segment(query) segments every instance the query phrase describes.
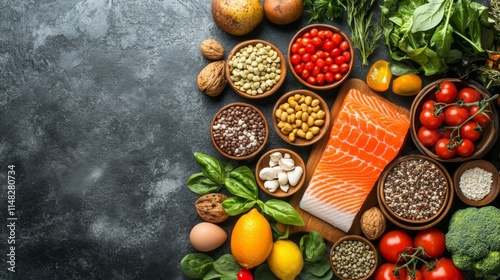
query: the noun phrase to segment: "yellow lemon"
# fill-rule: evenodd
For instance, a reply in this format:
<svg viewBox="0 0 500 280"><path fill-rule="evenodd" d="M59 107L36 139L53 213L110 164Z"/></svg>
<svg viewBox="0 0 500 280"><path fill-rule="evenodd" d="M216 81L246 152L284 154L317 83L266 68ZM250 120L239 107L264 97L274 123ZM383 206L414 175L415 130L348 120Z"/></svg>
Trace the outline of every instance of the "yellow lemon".
<svg viewBox="0 0 500 280"><path fill-rule="evenodd" d="M300 250L297 244L290 240L277 240L274 244L271 252L267 260L270 269L279 279L284 280L293 280L300 273L303 268L303 258Z"/></svg>
<svg viewBox="0 0 500 280"><path fill-rule="evenodd" d="M239 218L234 227L231 234L230 247L231 252L235 259L241 266L249 269L259 265L265 261L271 252L273 245L273 240L271 226L265 217L255 208L244 214Z"/></svg>

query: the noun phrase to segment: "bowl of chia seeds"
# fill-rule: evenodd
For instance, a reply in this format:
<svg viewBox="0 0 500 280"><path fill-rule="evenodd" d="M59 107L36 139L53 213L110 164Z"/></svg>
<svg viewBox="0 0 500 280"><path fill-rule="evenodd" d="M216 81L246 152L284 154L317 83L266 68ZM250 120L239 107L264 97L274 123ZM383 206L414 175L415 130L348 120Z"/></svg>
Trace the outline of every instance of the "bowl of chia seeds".
<svg viewBox="0 0 500 280"><path fill-rule="evenodd" d="M252 158L258 154L264 147L267 142L269 135L269 130L267 121L264 115L259 109L252 105L241 102L235 102L222 107L215 115L212 120L210 130L212 142L216 149L224 156L230 159L237 160L244 160Z"/></svg>
<svg viewBox="0 0 500 280"><path fill-rule="evenodd" d="M330 265L335 275L341 280L345 279L360 280L369 279L374 273L377 267L378 257L377 251L372 243L364 237L356 235L348 235L343 237L334 243L330 251Z"/></svg>
<svg viewBox="0 0 500 280"><path fill-rule="evenodd" d="M447 214L452 203L454 192L452 178L444 167L437 161L427 156L421 155L411 155L398 158L389 164L382 174L377 184L377 197L381 211L391 222L403 228L411 230L419 230L431 227L438 223Z"/></svg>
<svg viewBox="0 0 500 280"><path fill-rule="evenodd" d="M462 202L470 206L479 207L487 205L494 201L500 192L499 173L496 167L490 162L480 159L482 160L474 160L468 161L460 165L456 170L453 177L456 194Z"/></svg>

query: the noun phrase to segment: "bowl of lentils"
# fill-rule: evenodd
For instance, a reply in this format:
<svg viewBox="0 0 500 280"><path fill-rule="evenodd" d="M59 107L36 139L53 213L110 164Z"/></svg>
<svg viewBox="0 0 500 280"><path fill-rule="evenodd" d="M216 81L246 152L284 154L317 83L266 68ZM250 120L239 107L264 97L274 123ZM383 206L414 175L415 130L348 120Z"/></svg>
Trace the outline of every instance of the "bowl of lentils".
<svg viewBox="0 0 500 280"><path fill-rule="evenodd" d="M360 280L369 279L374 273L377 267L378 257L377 251L372 243L364 237L356 235L348 235L343 237L333 244L330 253L330 261L331 267L335 275L340 279L353 279Z"/></svg>
<svg viewBox="0 0 500 280"><path fill-rule="evenodd" d="M268 42L257 39L242 42L236 45L229 53L226 65L226 76L229 86L239 95L245 98L252 99L258 99L268 97L277 91L283 83L286 77L287 70L284 56L280 50L274 45Z"/></svg>
<svg viewBox="0 0 500 280"><path fill-rule="evenodd" d="M210 130L212 143L218 151L220 153L227 158L235 160L244 160L252 158L258 154L264 147L269 137L269 128L265 117L261 111L253 105L241 102L235 102L222 107L215 115L212 120Z"/></svg>
<svg viewBox="0 0 500 280"><path fill-rule="evenodd" d="M455 189L457 195L461 201L470 206L479 207L487 205L494 201L500 192L499 173L496 167L491 163L485 160L479 159L481 160L474 160L468 161L460 165L456 170L453 177Z"/></svg>
<svg viewBox="0 0 500 280"><path fill-rule="evenodd" d="M411 155L398 158L389 164L382 174L377 184L377 196L381 211L391 222L403 228L411 230L418 230L428 228L438 223L447 213L452 203L454 191L452 178L444 167L437 161L427 156L421 155Z"/></svg>

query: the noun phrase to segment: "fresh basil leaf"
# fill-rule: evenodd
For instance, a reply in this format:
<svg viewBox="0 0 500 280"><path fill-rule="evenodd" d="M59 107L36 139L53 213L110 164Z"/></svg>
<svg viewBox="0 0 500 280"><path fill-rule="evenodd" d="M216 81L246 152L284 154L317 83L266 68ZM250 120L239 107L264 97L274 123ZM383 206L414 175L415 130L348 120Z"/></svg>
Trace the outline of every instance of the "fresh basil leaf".
<svg viewBox="0 0 500 280"><path fill-rule="evenodd" d="M282 224L290 225L303 226L304 222L302 218L294 208L288 203L284 201L277 199L271 199L262 204L262 211L266 214Z"/></svg>
<svg viewBox="0 0 500 280"><path fill-rule="evenodd" d="M215 270L221 274L231 274L235 275L240 271L242 267L238 264L232 254L224 254L216 260L213 264Z"/></svg>
<svg viewBox="0 0 500 280"><path fill-rule="evenodd" d="M246 166L241 166L228 173L225 181L225 185L232 194L242 197L252 199L258 199L258 187L256 183L254 175L250 168Z"/></svg>
<svg viewBox="0 0 500 280"><path fill-rule="evenodd" d="M210 193L216 192L223 186L214 182L208 178L201 172L197 173L190 176L187 182L187 185L190 190L198 194L203 195Z"/></svg>
<svg viewBox="0 0 500 280"><path fill-rule="evenodd" d="M270 269L268 264L266 262L258 266L254 273L254 279L263 280L279 280Z"/></svg>
<svg viewBox="0 0 500 280"><path fill-rule="evenodd" d="M234 166L230 163L229 162L224 164L224 169L225 173L231 172L234 168Z"/></svg>
<svg viewBox="0 0 500 280"><path fill-rule="evenodd" d="M453 27L445 22L444 22L436 28L435 32L432 37L430 43L431 47L433 47L439 57L443 57L443 58L447 57L450 51L452 44L454 40L452 34L453 36Z"/></svg>
<svg viewBox="0 0 500 280"><path fill-rule="evenodd" d="M205 154L199 153L194 153L195 158L202 172L206 177L215 182L219 184L223 184L224 182L225 173L224 171L225 169L223 164L215 158Z"/></svg>
<svg viewBox="0 0 500 280"><path fill-rule="evenodd" d="M218 273L213 266L212 266L208 272L204 275L202 279L205 280L220 279L222 275L223 274Z"/></svg>
<svg viewBox="0 0 500 280"><path fill-rule="evenodd" d="M331 270L331 266L329 260L323 257L322 258L314 262L305 262L305 265L309 272L315 276L320 277L324 275L330 270Z"/></svg>
<svg viewBox="0 0 500 280"><path fill-rule="evenodd" d="M187 255L181 260L181 264L180 262L182 272L187 276L191 278L202 278L212 267L214 260L209 256L205 254L201 253L192 253Z"/></svg>
<svg viewBox="0 0 500 280"><path fill-rule="evenodd" d="M326 245L321 235L317 231L313 230L307 235L302 236L299 243L299 246L302 252L305 262L315 262L323 258L326 252Z"/></svg>
<svg viewBox="0 0 500 280"><path fill-rule="evenodd" d="M240 197L234 196L230 197L229 197L222 202L222 206L225 211L231 216L235 216L248 211L255 205L256 201L256 200L245 199Z"/></svg>
<svg viewBox="0 0 500 280"><path fill-rule="evenodd" d="M414 20L411 32L415 33L417 32L426 31L431 29L439 25L443 18L445 11L445 7L444 3L448 0L432 0L427 4L421 5L414 10Z"/></svg>

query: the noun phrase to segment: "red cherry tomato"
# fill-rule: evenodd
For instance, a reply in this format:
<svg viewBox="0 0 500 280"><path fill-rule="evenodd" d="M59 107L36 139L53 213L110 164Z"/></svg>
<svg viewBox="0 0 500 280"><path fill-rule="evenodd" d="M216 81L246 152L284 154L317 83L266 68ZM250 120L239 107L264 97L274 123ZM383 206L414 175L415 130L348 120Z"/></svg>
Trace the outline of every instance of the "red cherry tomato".
<svg viewBox="0 0 500 280"><path fill-rule="evenodd" d="M350 67L349 66L347 63L342 63L340 66L340 71L342 74L346 74L349 70Z"/></svg>
<svg viewBox="0 0 500 280"><path fill-rule="evenodd" d="M457 96L457 91L456 87L454 83L450 81L442 81L439 85L439 89L435 96L437 101L440 102L446 103L450 103L454 102Z"/></svg>
<svg viewBox="0 0 500 280"><path fill-rule="evenodd" d="M339 46L342 51L347 51L349 48L349 42L345 40L343 40L340 44Z"/></svg>
<svg viewBox="0 0 500 280"><path fill-rule="evenodd" d="M343 77L344 76L340 73L336 73L335 75L334 73L335 81L340 81Z"/></svg>
<svg viewBox="0 0 500 280"><path fill-rule="evenodd" d="M250 269L244 268L243 268L238 272L237 277L237 279L240 280L252 280L254 279Z"/></svg>
<svg viewBox="0 0 500 280"><path fill-rule="evenodd" d="M325 80L327 83L331 83L335 81L335 79L334 74L330 72L326 72L325 74L324 72Z"/></svg>
<svg viewBox="0 0 500 280"><path fill-rule="evenodd" d="M405 232L401 230L394 230L387 232L382 236L380 240L379 245L380 252L384 259L389 262L396 263L399 259L400 254L404 252L408 247L413 247L413 242L410 236Z"/></svg>
<svg viewBox="0 0 500 280"><path fill-rule="evenodd" d="M408 273L405 279L406 280L422 280L424 279L423 272L419 270L415 270L415 272L414 270L415 274L413 278L410 274L411 273Z"/></svg>
<svg viewBox="0 0 500 280"><path fill-rule="evenodd" d="M440 258L435 264L435 268L431 270L424 264L421 270L424 276L424 280L465 280L463 273L454 265L453 261L449 258Z"/></svg>
<svg viewBox="0 0 500 280"><path fill-rule="evenodd" d="M311 36L315 37L318 36L318 29L316 28L312 28L309 32Z"/></svg>
<svg viewBox="0 0 500 280"><path fill-rule="evenodd" d="M304 65L305 64L301 63L296 65L295 64L294 69L296 73L301 73L302 71L303 69L304 71Z"/></svg>
<svg viewBox="0 0 500 280"><path fill-rule="evenodd" d="M451 135L453 131L453 129L448 129L444 130L440 130L440 138L446 138L450 139Z"/></svg>
<svg viewBox="0 0 500 280"><path fill-rule="evenodd" d="M311 75L312 76L307 77L307 82L312 85L315 85L317 82L315 77Z"/></svg>
<svg viewBox="0 0 500 280"><path fill-rule="evenodd" d="M314 54L316 52L316 48L312 43L308 43L305 47L306 52L312 54Z"/></svg>
<svg viewBox="0 0 500 280"><path fill-rule="evenodd" d="M469 112L471 116L477 114L477 115L473 117L473 120L477 122L478 124L482 126L486 126L493 118L492 112L490 111L484 111L481 113L477 113L480 111L480 107L476 105L471 105L473 106L469 107Z"/></svg>
<svg viewBox="0 0 500 280"><path fill-rule="evenodd" d="M331 58L332 57L336 57L342 55L342 50L339 48L338 47L334 48L330 53Z"/></svg>
<svg viewBox="0 0 500 280"><path fill-rule="evenodd" d="M462 138L467 139L473 141L473 142L478 140L481 136L481 129L476 122L472 121L467 121L460 129L460 134Z"/></svg>
<svg viewBox="0 0 500 280"><path fill-rule="evenodd" d="M331 39L335 46L339 46L343 40L342 36L338 33L333 33Z"/></svg>
<svg viewBox="0 0 500 280"><path fill-rule="evenodd" d="M294 65L300 64L302 60L300 55L298 54L293 54L290 59L290 60L293 66Z"/></svg>
<svg viewBox="0 0 500 280"><path fill-rule="evenodd" d="M298 53L298 51L301 46L299 43L293 43L290 49L292 54L293 52L294 54Z"/></svg>
<svg viewBox="0 0 500 280"><path fill-rule="evenodd" d="M438 130L436 129L430 129L424 126L423 126L418 130L417 135L419 140L421 144L427 147L434 146L439 139L440 139L440 134Z"/></svg>
<svg viewBox="0 0 500 280"><path fill-rule="evenodd" d="M435 110L435 106L433 105L437 102L433 100L428 100L424 102L422 106L422 109L429 109L433 111Z"/></svg>
<svg viewBox="0 0 500 280"><path fill-rule="evenodd" d="M444 122L450 126L456 126L460 125L466 121L469 117L469 111L464 107L460 107L454 105L447 107L444 112Z"/></svg>
<svg viewBox="0 0 500 280"><path fill-rule="evenodd" d="M379 267L376 269L374 276L374 280L401 280L406 279L407 274L406 273L406 269L404 268L398 271L399 277L394 276L393 271L396 266L395 263L384 263Z"/></svg>
<svg viewBox="0 0 500 280"><path fill-rule="evenodd" d="M419 117L420 123L424 126L430 129L435 129L439 127L443 122L445 117L443 113L441 113L437 116L434 116L434 110L424 109L421 113Z"/></svg>
<svg viewBox="0 0 500 280"><path fill-rule="evenodd" d="M338 64L333 64L329 66L330 70L329 68L330 72L332 72L334 74L338 73L339 71L340 73L340 68Z"/></svg>
<svg viewBox="0 0 500 280"><path fill-rule="evenodd" d="M417 232L414 238L414 246L418 248L419 247L423 247L425 251L426 255L425 257L436 258L440 256L444 253L446 249L445 242L445 234L437 228L429 228Z"/></svg>
<svg viewBox="0 0 500 280"><path fill-rule="evenodd" d="M457 146L456 151L457 154L462 157L467 157L471 155L474 152L475 148L473 142L468 139L462 139L462 142Z"/></svg>
<svg viewBox="0 0 500 280"><path fill-rule="evenodd" d="M334 48L335 47L333 42L329 40L323 43L323 50L327 52L331 52Z"/></svg>
<svg viewBox="0 0 500 280"><path fill-rule="evenodd" d="M435 153L442 159L449 159L455 156L456 152L456 147L454 147L450 149L448 149L448 144L450 143L450 139L446 138L442 138L437 141L437 142L434 148L435 149Z"/></svg>
<svg viewBox="0 0 500 280"><path fill-rule="evenodd" d="M457 95L457 99L462 100L463 100L464 104L475 102L479 101L481 98L480 93L476 90L474 89L469 87L465 87L459 91Z"/></svg>
<svg viewBox="0 0 500 280"><path fill-rule="evenodd" d="M340 65L346 62L346 60L344 56L340 55L338 57L337 55L334 59L334 62L339 65Z"/></svg>
<svg viewBox="0 0 500 280"><path fill-rule="evenodd" d="M325 60L320 58L320 59L317 60L315 64L316 66L321 68L326 65L326 64Z"/></svg>
<svg viewBox="0 0 500 280"><path fill-rule="evenodd" d="M348 51L344 51L343 53L342 51L342 56L346 57L345 58L345 62L348 63L350 62L351 58L351 53Z"/></svg>
<svg viewBox="0 0 500 280"><path fill-rule="evenodd" d="M318 48L323 46L323 40L320 38L316 36L314 37L312 37L311 42L315 47L319 47Z"/></svg>
<svg viewBox="0 0 500 280"><path fill-rule="evenodd" d="M310 75L310 71L306 69L303 69L301 73L301 78L303 79L307 79Z"/></svg>

